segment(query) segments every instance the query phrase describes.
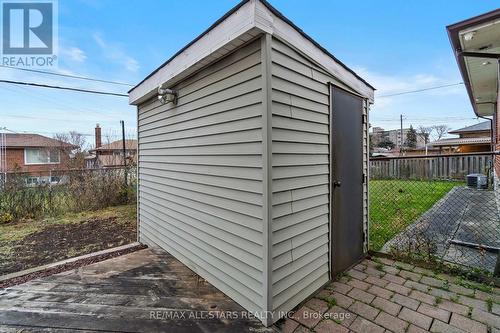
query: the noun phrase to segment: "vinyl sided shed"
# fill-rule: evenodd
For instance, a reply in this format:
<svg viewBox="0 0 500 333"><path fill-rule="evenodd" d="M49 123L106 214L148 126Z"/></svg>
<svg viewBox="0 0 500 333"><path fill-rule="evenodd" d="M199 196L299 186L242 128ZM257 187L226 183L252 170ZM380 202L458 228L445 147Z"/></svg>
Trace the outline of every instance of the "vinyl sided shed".
<svg viewBox="0 0 500 333"><path fill-rule="evenodd" d="M163 248L248 310L260 316L265 325L273 323L329 281L333 275L360 261L366 250L368 203L368 106L373 100L374 88L320 46L265 1L247 0L239 4L130 91L130 103L138 106L139 241ZM176 98L175 102L160 101L158 94Z"/></svg>

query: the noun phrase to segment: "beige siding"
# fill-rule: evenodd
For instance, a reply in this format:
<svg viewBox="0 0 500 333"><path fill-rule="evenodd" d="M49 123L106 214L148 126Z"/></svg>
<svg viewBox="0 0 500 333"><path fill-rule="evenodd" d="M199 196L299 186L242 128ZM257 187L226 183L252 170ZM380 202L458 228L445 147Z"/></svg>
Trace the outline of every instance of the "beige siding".
<svg viewBox="0 0 500 333"><path fill-rule="evenodd" d="M246 308L253 311L261 311L263 302L263 256L262 135L262 74L260 42L256 40L215 64L211 65L174 87L179 93L178 105L160 105L158 101L151 100L139 106L139 199L140 239L143 243L162 247Z"/></svg>
<svg viewBox="0 0 500 333"><path fill-rule="evenodd" d="M161 105L155 98L139 105L139 238L143 243L162 247L250 311L284 311L291 310L329 280L330 116L329 83L345 86L317 65L276 38L272 38L269 60L260 40L256 40L216 63L209 66L173 87L179 94L178 105ZM366 221L368 212L368 194L365 187L363 206ZM365 125L364 151L367 155L368 137ZM363 166L366 175L368 165L366 157ZM272 113L266 113L268 106Z"/></svg>
<svg viewBox="0 0 500 333"><path fill-rule="evenodd" d="M273 37L272 50L272 123L273 127L272 140L273 215L272 226L272 248L273 268L272 279L273 311L289 311L329 280L329 169L330 115L329 82L345 88L345 86L314 63L281 41ZM365 125L364 146L365 159L363 167L366 175L368 166L367 157L368 139ZM368 208L367 185L365 188L363 206L366 226Z"/></svg>
<svg viewBox="0 0 500 333"><path fill-rule="evenodd" d="M273 38L272 49L272 154L272 190L273 194L272 247L273 268L272 277L273 310L278 311L290 310L329 280L328 240L329 224L329 89L327 82L332 80L325 72L284 44Z"/></svg>

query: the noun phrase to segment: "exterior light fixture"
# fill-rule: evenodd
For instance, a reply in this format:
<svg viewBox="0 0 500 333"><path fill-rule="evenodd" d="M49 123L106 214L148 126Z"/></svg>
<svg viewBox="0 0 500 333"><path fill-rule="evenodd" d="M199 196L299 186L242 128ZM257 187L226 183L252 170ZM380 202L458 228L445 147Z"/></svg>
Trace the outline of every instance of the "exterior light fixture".
<svg viewBox="0 0 500 333"><path fill-rule="evenodd" d="M463 35L465 41L470 41L475 37L473 36L477 33L474 31L470 31L472 32L469 32Z"/></svg>
<svg viewBox="0 0 500 333"><path fill-rule="evenodd" d="M484 61L481 65L484 66L489 65L492 63L489 61Z"/></svg>
<svg viewBox="0 0 500 333"><path fill-rule="evenodd" d="M162 84L158 88L158 100L159 100L161 104L173 103L175 106L177 103L177 92L173 90L165 88L164 89Z"/></svg>

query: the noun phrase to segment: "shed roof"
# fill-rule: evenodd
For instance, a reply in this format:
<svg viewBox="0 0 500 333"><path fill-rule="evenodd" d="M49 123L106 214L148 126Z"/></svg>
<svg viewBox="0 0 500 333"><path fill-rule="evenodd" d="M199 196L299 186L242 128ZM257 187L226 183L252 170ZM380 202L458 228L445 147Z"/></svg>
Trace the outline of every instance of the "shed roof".
<svg viewBox="0 0 500 333"><path fill-rule="evenodd" d="M272 6L266 0L243 0L218 20L204 32L189 43L129 91L129 103L136 105L154 96L159 85L165 83L170 86L201 68L223 56L262 33L269 33L291 44L322 66L331 74L355 91L364 96L373 102L375 88L340 61L327 50L320 45Z"/></svg>
<svg viewBox="0 0 500 333"><path fill-rule="evenodd" d="M480 123L469 126L464 127L456 130L449 131L448 133L453 134L458 134L472 132L480 132L484 131L487 132L491 130L491 122L489 121L485 121Z"/></svg>
<svg viewBox="0 0 500 333"><path fill-rule="evenodd" d="M37 134L13 133L6 133L6 148L22 148L29 147L38 148L49 147L47 148L62 147L73 148L74 146L69 143L47 137Z"/></svg>

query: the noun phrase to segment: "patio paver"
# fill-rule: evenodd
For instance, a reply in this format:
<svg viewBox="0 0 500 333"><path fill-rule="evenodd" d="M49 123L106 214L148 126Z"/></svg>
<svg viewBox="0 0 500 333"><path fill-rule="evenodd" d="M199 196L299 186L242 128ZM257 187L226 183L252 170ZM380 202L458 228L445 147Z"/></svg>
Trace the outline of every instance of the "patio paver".
<svg viewBox="0 0 500 333"><path fill-rule="evenodd" d="M435 274L430 270L383 258L371 258L363 261L347 272L342 279L343 282L332 282L317 294L335 299L330 304L338 304L325 311L324 305L319 309L324 315L314 323L307 322L307 326L301 325L294 326L293 333L308 332L340 332L379 333L392 332L419 333L429 332L484 333L500 333L500 316L497 312L500 306L496 301L500 298L500 289L494 288L489 292L467 288L458 284L456 277L440 274ZM329 315L334 313L338 316L349 313L349 319L341 321L335 319ZM486 299L494 300L489 312ZM290 327L289 323L285 325L278 323L277 328ZM297 312L307 309L304 304ZM316 304L309 300L305 305Z"/></svg>
<svg viewBox="0 0 500 333"><path fill-rule="evenodd" d="M162 251L147 249L74 270L35 280L0 291L0 332L38 331L49 332L72 332L78 330L88 332L244 332L270 332L277 329L287 333L316 332L346 332L369 333L404 332L414 333L433 332L500 333L499 304L495 302L500 298L500 289L494 288L488 292L463 287L456 282L454 277L439 275L429 278L430 271L384 259L384 266L377 265L382 259L365 260L351 270L338 282L332 282L296 310L290 318L281 321L271 328L265 328L254 318L221 319L191 318L169 318L164 315L169 312L244 311L241 307L168 254ZM388 273L393 282L383 279ZM495 300L488 306L485 298ZM352 272L368 272L364 275Z"/></svg>

